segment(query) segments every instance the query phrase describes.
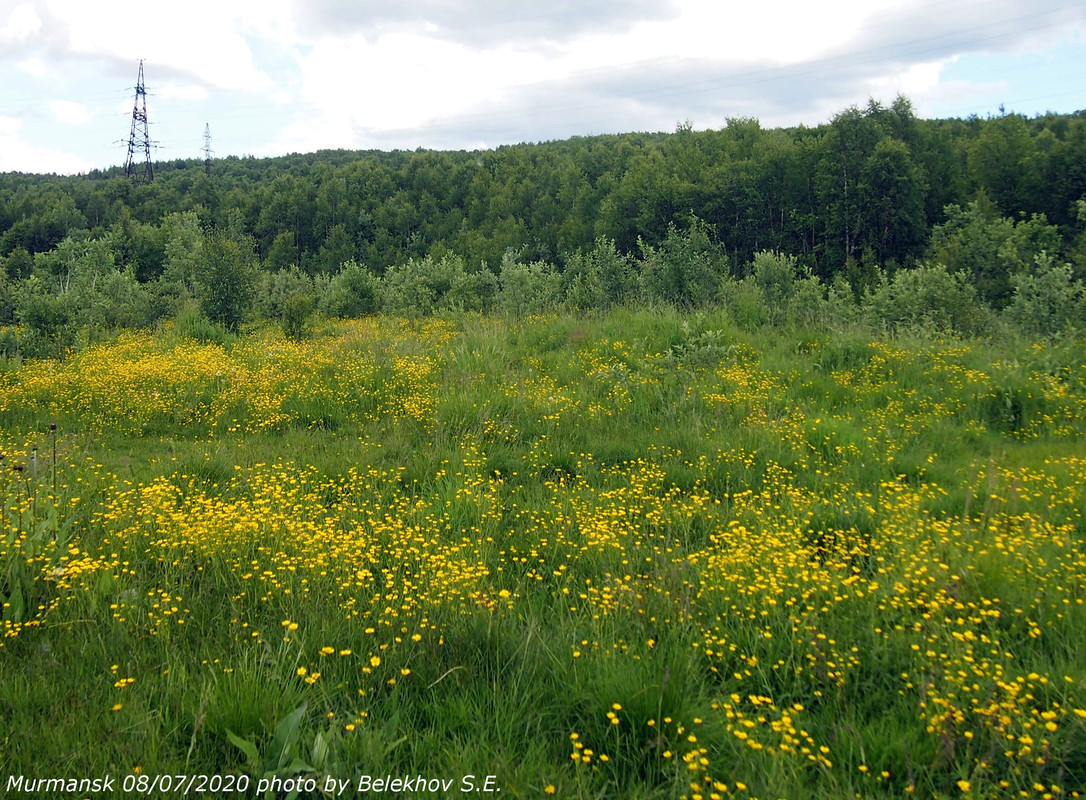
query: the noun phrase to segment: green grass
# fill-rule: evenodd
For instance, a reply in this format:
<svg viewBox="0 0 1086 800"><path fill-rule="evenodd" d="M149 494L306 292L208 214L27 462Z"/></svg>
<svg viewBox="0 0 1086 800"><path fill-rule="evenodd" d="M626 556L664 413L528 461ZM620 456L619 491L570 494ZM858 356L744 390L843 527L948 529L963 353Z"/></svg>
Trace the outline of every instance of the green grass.
<svg viewBox="0 0 1086 800"><path fill-rule="evenodd" d="M4 495L0 548L0 762L9 774L45 777L196 773L348 781L366 775L493 776L505 796L597 798L760 797L1069 797L1086 790L1086 556L1084 552L1086 373L1082 343L877 340L858 330L793 333L735 328L723 313L619 310L601 316L404 322L385 318L325 327L311 342L293 343L267 332L197 346L177 335L121 338L57 363L6 363L0 378L0 494ZM58 423L55 493L51 422Z"/></svg>

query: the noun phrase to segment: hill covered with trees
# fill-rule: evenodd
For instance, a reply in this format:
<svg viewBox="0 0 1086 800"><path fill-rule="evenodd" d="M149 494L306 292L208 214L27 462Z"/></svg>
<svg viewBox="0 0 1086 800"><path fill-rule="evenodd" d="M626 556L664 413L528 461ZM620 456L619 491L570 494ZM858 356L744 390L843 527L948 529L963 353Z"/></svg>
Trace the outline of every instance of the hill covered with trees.
<svg viewBox="0 0 1086 800"><path fill-rule="evenodd" d="M51 353L78 340L80 331L147 325L188 310L231 329L254 317L306 316L310 308L347 317L378 308L422 314L444 307L526 310L559 304L593 308L635 298L691 305L718 299L727 281L756 275L757 254L774 254L788 288L796 281L815 281L825 299L832 286L855 301L870 297L914 268L927 265L994 312L1010 307L1025 281L1037 279L1073 300L1086 270L1086 114L930 120L917 119L907 98L890 104L846 109L824 126L769 130L753 119L731 119L719 130L596 136L470 152L322 152L265 159L229 158L214 161L208 174L202 161L182 159L155 164L155 183L135 187L117 168L78 176L0 174L0 323L22 325L19 337L9 333L3 347L29 354ZM761 290L774 280L764 268Z"/></svg>

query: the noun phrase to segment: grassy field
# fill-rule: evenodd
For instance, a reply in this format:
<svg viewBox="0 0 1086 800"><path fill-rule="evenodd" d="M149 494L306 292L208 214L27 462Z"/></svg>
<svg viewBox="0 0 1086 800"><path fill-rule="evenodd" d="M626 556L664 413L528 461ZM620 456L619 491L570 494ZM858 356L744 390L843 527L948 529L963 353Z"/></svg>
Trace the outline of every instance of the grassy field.
<svg viewBox="0 0 1086 800"><path fill-rule="evenodd" d="M127 334L59 361L0 364L0 595L0 785L13 795L11 780L116 778L112 789L49 796L181 796L174 775L248 776L220 796L289 795L374 796L374 779L409 778L399 796L462 796L467 775L479 796L601 798L1059 798L1086 792L1086 344L877 340L860 333L741 332L722 315L616 311L605 316L335 323L299 344L269 332L206 345L165 333Z"/></svg>

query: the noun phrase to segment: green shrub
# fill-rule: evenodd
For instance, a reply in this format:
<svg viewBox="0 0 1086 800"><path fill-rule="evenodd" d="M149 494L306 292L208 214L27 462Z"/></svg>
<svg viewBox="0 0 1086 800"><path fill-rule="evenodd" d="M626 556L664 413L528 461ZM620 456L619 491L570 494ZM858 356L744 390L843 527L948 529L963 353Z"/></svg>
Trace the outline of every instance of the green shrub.
<svg viewBox="0 0 1086 800"><path fill-rule="evenodd" d="M234 341L235 337L225 326L212 321L204 314L199 305L191 300L183 304L173 322L172 330L174 334L180 337L189 338L204 343L212 343L226 345Z"/></svg>
<svg viewBox="0 0 1086 800"><path fill-rule="evenodd" d="M245 262L240 246L234 240L217 237L205 239L202 251L202 262L197 274L198 293L203 311L210 320L233 332L237 332L246 317L252 301L251 289L253 277L249 267Z"/></svg>
<svg viewBox="0 0 1086 800"><path fill-rule="evenodd" d="M560 278L553 265L543 261L538 261L527 264L521 263L514 252L507 252L502 260L497 301L498 307L506 313L518 317L528 314L545 312L557 307L561 294Z"/></svg>
<svg viewBox="0 0 1086 800"><path fill-rule="evenodd" d="M24 329L20 340L20 350L25 356L46 358L60 355L74 344L80 321L81 305L72 293L53 293L38 276L34 275L25 281L15 293L15 316Z"/></svg>
<svg viewBox="0 0 1086 800"><path fill-rule="evenodd" d="M302 292L295 292L289 296L283 305L281 320L281 326L284 336L295 341L299 341L309 338L311 320L314 309L314 303L312 295Z"/></svg>
<svg viewBox="0 0 1086 800"><path fill-rule="evenodd" d="M315 283L313 279L294 265L281 270L272 272L262 272L255 282L253 308L258 318L274 320L282 318L285 305L289 297L298 293L314 294L315 290Z"/></svg>
<svg viewBox="0 0 1086 800"><path fill-rule="evenodd" d="M1086 288L1080 280L1073 280L1073 267L1066 263L1056 263L1043 251L1035 258L1034 267L1030 272L1013 275L1010 279L1015 290L1012 299L1005 312L1006 316L1025 333L1047 335L1058 333L1070 328L1081 329L1086 326Z"/></svg>
<svg viewBox="0 0 1086 800"><path fill-rule="evenodd" d="M450 287L441 300L440 307L445 310L480 312L490 311L494 306L498 289L498 278L484 265L478 272L469 272L461 268L452 273Z"/></svg>
<svg viewBox="0 0 1086 800"><path fill-rule="evenodd" d="M707 224L694 217L687 229L681 230L670 224L664 240L657 249L641 241L642 259L642 290L646 299L671 303L681 307L702 305L719 299L723 281L728 273L728 259L721 247L711 236Z"/></svg>
<svg viewBox="0 0 1086 800"><path fill-rule="evenodd" d="M562 287L568 305L576 309L601 308L622 303L634 293L635 286L633 269L629 257L619 253L613 240L599 237L591 250L574 252L567 260L562 277Z"/></svg>
<svg viewBox="0 0 1086 800"><path fill-rule="evenodd" d="M352 260L344 263L341 271L330 280L327 292L322 299L322 307L329 316L344 318L356 318L376 312L379 304L380 282L379 278L363 265Z"/></svg>
<svg viewBox="0 0 1086 800"><path fill-rule="evenodd" d="M602 276L597 263L587 254L577 251L567 261L561 277L562 289L567 307L580 310L604 307L609 303Z"/></svg>
<svg viewBox="0 0 1086 800"><path fill-rule="evenodd" d="M727 279L722 283L721 291L723 302L735 324L745 330L753 330L766 325L769 321L768 308L762 291L753 278L749 277L741 280Z"/></svg>
<svg viewBox="0 0 1086 800"><path fill-rule="evenodd" d="M762 251L755 254L752 263L752 274L755 283L758 287L774 321L779 321L784 315L788 302L795 290L799 269L796 257L768 251Z"/></svg>
<svg viewBox="0 0 1086 800"><path fill-rule="evenodd" d="M863 307L864 314L873 325L895 332L909 329L930 332L952 331L964 335L979 333L987 323L981 304L977 302L976 291L964 272L951 274L943 264L922 264L916 268L898 271L890 281L884 276L877 287L865 296Z"/></svg>
<svg viewBox="0 0 1086 800"><path fill-rule="evenodd" d="M1012 296L1012 276L1027 268L1036 256L1046 251L1054 254L1060 245L1060 235L1056 226L1049 225L1044 215L1034 214L1030 219L1014 220L1000 216L995 206L984 196L963 208L953 203L944 209L947 221L932 228L931 244L935 260L948 266L950 272L964 271L981 299L997 310L1005 307Z"/></svg>
<svg viewBox="0 0 1086 800"><path fill-rule="evenodd" d="M19 349L19 343L17 329L10 327L4 327L0 329L0 358L5 360L14 358L18 355Z"/></svg>
<svg viewBox="0 0 1086 800"><path fill-rule="evenodd" d="M89 302L89 324L96 329L111 330L122 328L142 328L150 326L165 314L166 306L161 297L152 292L146 285L139 283L132 272L111 271L97 282L94 293Z"/></svg>
<svg viewBox="0 0 1086 800"><path fill-rule="evenodd" d="M395 265L387 270L380 284L381 308L387 312L410 317L431 315L440 309L483 310L487 301L487 294L494 286L482 274L466 274L462 258L447 253L439 261L429 256L421 259L411 259L405 264Z"/></svg>
<svg viewBox="0 0 1086 800"><path fill-rule="evenodd" d="M0 325L11 325L15 320L15 288L12 283L2 271L0 271Z"/></svg>

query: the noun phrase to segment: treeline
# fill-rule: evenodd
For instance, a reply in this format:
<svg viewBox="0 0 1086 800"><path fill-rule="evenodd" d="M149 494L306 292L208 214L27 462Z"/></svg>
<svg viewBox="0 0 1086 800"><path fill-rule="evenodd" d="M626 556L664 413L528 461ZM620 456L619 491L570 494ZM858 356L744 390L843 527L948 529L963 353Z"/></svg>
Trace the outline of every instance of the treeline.
<svg viewBox="0 0 1086 800"><path fill-rule="evenodd" d="M847 109L823 127L766 130L750 119L733 119L721 130L602 136L476 152L326 152L269 159L217 159L208 175L201 160L157 163L155 183L136 187L116 170L71 177L0 174L0 324L20 324L19 352L33 354L56 351L78 339L78 331L151 324L165 317L195 313L228 329L253 316L278 318L311 310L347 316L379 308L421 314L452 307L522 311L559 305L594 307L635 299L695 305L749 289L769 255L792 269L793 281L862 305L898 284L938 270L973 294L979 306L1005 315L1029 282L1074 297L1086 269L1086 114L931 120L916 118L907 99Z"/></svg>
<svg viewBox="0 0 1086 800"><path fill-rule="evenodd" d="M751 329L766 325L810 329L838 329L858 324L890 332L953 333L971 336L1016 332L1034 337L1086 331L1086 288L1069 263L1055 261L1043 248L1009 275L1008 301L1001 309L994 308L964 271L952 272L942 263L924 263L890 272L879 270L873 283L859 295L841 273L827 283L792 256L768 251L755 253L750 264L737 271L706 223L691 217L685 227L670 225L658 246L641 243L639 256L622 254L613 240L600 237L591 248L569 254L562 266L507 251L495 271L487 265L472 269L457 254L411 258L378 274L350 259L334 274L309 275L295 265L275 271L263 269L249 235L204 231L194 211L167 215L166 257L161 275L143 283L129 270L120 270L109 238L78 240L69 236L50 252L38 255L28 278L2 286L0 313L9 326L0 326L0 357L57 357L124 328L146 327L171 319L176 334L225 344L248 320L275 321L290 339L308 338L320 317L350 318L381 312L412 318L444 313L501 313L514 317L566 310L589 311L624 305L664 304L687 308L724 307L738 326ZM1007 233L997 256L1015 263L1035 242L1036 224L998 220L979 227L986 237ZM940 247L973 248L968 227L946 226L935 229ZM983 218L976 202L960 214L969 221ZM1055 236L1055 227L1046 225L1045 237Z"/></svg>

